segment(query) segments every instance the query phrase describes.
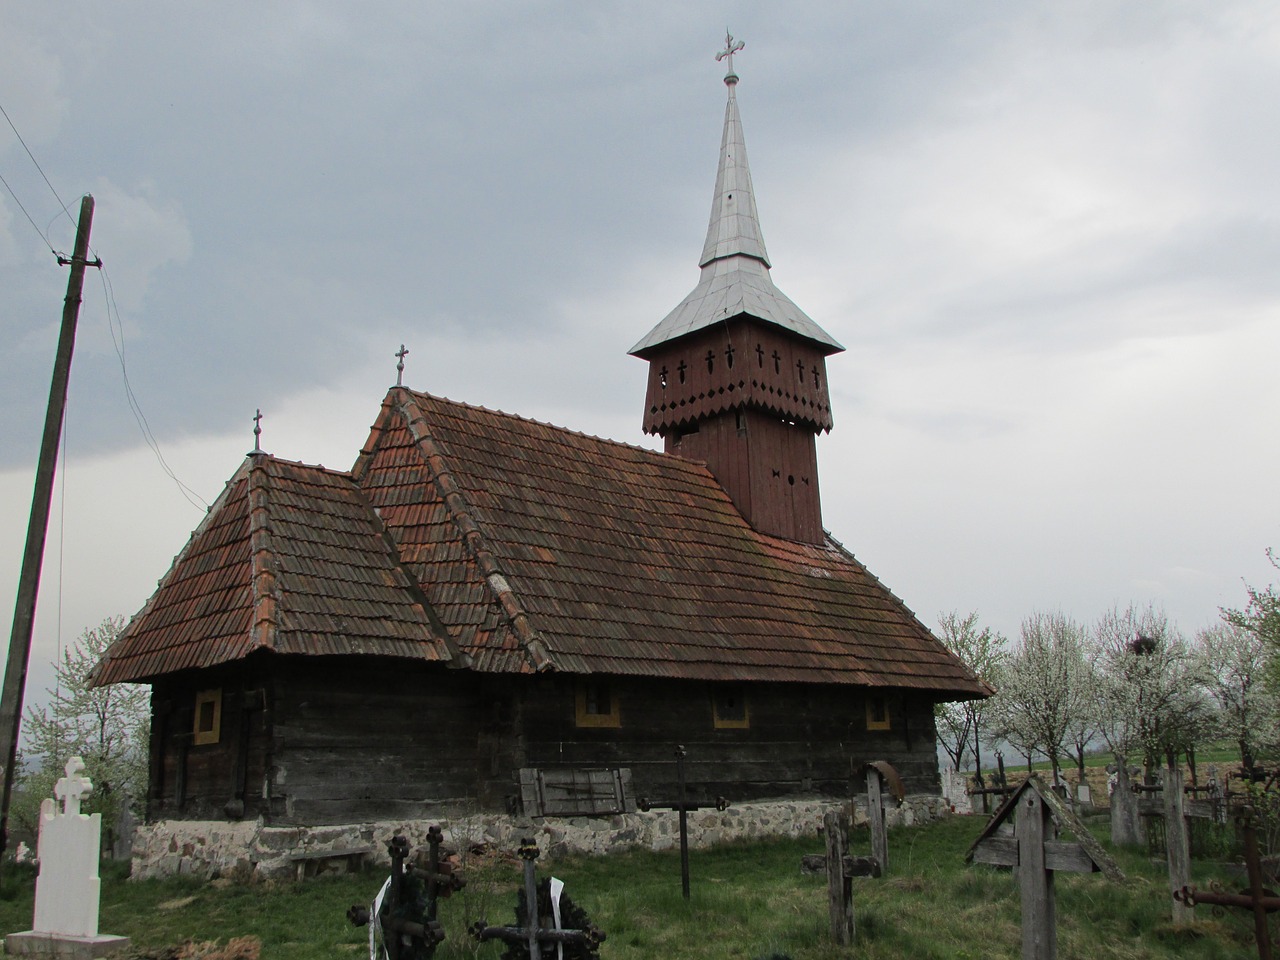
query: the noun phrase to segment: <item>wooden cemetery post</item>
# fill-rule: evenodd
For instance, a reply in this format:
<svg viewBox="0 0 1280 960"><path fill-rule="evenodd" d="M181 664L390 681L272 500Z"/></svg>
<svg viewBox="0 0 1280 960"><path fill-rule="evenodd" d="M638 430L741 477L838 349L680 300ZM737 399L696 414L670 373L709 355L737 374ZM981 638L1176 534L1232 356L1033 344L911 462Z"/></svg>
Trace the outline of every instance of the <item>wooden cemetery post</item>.
<svg viewBox="0 0 1280 960"><path fill-rule="evenodd" d="M844 868L844 862L848 852L848 818L835 810L824 815L830 927L833 942L843 946L853 944L855 936L855 922L852 893L852 878Z"/></svg>
<svg viewBox="0 0 1280 960"><path fill-rule="evenodd" d="M1163 775L1164 813L1167 857L1170 889L1174 897L1172 911L1172 920L1175 926L1183 926L1191 923L1192 913L1191 907L1176 898L1176 894L1189 885L1190 875L1189 839L1184 809L1183 779L1181 768L1166 768Z"/></svg>
<svg viewBox="0 0 1280 960"><path fill-rule="evenodd" d="M1053 876L1056 871L1103 872L1109 879L1118 880L1124 878L1118 868L1079 819L1053 790L1046 789L1037 776L1031 776L1001 806L966 855L966 860L1016 868L1022 909L1022 960L1053 960L1056 956L1056 905ZM1058 840L1058 830L1066 828L1075 838L1074 842ZM1013 836L1007 836L1001 830L1013 820Z"/></svg>
<svg viewBox="0 0 1280 960"><path fill-rule="evenodd" d="M1116 782L1110 798L1111 843L1119 847L1135 847L1139 845L1139 831L1138 798L1132 787L1128 762L1127 758L1117 758L1115 774Z"/></svg>
<svg viewBox="0 0 1280 960"><path fill-rule="evenodd" d="M896 769L884 761L874 761L865 765L867 788L867 814L871 832L872 848L872 857L878 864L882 876L888 872L888 842L885 803L885 791L890 790L900 803L905 797L905 791Z"/></svg>
<svg viewBox="0 0 1280 960"><path fill-rule="evenodd" d="M1022 914L1022 954L1025 960L1052 960L1056 955L1056 919L1055 872L1046 867L1045 840L1053 835L1048 808L1038 791L1029 790L1021 800L1016 813L1015 834L1017 849L1018 882Z"/></svg>
<svg viewBox="0 0 1280 960"><path fill-rule="evenodd" d="M886 819L883 801L881 774L873 768L869 768L867 774L867 809L871 833L872 857L879 863L882 873L888 874L888 844Z"/></svg>

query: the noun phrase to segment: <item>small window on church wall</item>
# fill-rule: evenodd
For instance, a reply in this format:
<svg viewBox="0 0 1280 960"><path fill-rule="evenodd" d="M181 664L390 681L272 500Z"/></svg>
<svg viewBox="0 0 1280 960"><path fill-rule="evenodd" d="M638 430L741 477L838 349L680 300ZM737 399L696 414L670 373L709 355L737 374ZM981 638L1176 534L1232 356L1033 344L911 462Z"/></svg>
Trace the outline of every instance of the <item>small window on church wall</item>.
<svg viewBox="0 0 1280 960"><path fill-rule="evenodd" d="M891 729L888 698L883 695L868 695L866 702L866 722L868 730L877 730L886 731Z"/></svg>
<svg viewBox="0 0 1280 960"><path fill-rule="evenodd" d="M615 728L621 726L618 700L609 682L605 680L584 680L577 683L575 699L575 722L578 727Z"/></svg>
<svg viewBox="0 0 1280 960"><path fill-rule="evenodd" d="M713 719L715 729L749 729L749 714L745 690L739 685L726 685L715 688L712 693Z"/></svg>
<svg viewBox="0 0 1280 960"><path fill-rule="evenodd" d="M220 736L221 706L222 693L221 688L201 691L196 694L194 714L193 745L213 744L219 742Z"/></svg>

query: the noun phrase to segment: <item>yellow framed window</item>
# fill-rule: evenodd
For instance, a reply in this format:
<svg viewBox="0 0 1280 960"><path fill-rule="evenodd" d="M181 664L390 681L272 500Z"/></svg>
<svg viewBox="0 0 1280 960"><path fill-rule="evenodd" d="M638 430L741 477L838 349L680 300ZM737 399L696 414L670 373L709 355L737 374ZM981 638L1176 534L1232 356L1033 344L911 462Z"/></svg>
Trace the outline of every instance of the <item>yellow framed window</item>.
<svg viewBox="0 0 1280 960"><path fill-rule="evenodd" d="M889 697L881 694L871 694L866 699L866 726L868 731L886 731L891 729Z"/></svg>
<svg viewBox="0 0 1280 960"><path fill-rule="evenodd" d="M715 729L748 729L750 725L749 709L745 690L740 684L718 686L712 690L713 721Z"/></svg>
<svg viewBox="0 0 1280 960"><path fill-rule="evenodd" d="M220 735L222 692L219 688L197 692L195 699L193 734L193 744L199 745L219 743Z"/></svg>
<svg viewBox="0 0 1280 960"><path fill-rule="evenodd" d="M590 679L578 681L575 691L575 722L578 727L617 728L621 726L619 704L618 699L610 683L605 680Z"/></svg>

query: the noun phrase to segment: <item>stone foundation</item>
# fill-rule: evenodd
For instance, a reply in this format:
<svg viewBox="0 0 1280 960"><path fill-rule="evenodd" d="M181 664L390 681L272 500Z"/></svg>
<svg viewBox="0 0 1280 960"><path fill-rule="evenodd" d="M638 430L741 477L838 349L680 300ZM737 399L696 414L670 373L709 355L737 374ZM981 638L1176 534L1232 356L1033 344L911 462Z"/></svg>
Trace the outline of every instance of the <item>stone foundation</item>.
<svg viewBox="0 0 1280 960"><path fill-rule="evenodd" d="M229 877L239 880L294 878L299 853L316 858L330 850L340 862L342 852L371 845L376 864L389 864L385 842L396 833L405 835L413 848L426 844L427 828L438 822L450 847L463 848L479 845L514 850L525 837L535 837L543 857L554 858L576 854L597 855L633 847L659 851L679 846L678 815L670 810L599 817L537 818L484 814L418 821L385 821L337 826L271 827L258 822L160 821L139 826L133 842L132 877L143 878L183 874L206 878ZM786 837L818 836L825 812L842 807L838 801L795 799L737 804L722 812L707 808L688 814L689 844L695 849L731 840ZM914 795L886 811L889 826L926 823L949 814L949 804L938 796ZM854 804L854 825L866 823L865 796Z"/></svg>

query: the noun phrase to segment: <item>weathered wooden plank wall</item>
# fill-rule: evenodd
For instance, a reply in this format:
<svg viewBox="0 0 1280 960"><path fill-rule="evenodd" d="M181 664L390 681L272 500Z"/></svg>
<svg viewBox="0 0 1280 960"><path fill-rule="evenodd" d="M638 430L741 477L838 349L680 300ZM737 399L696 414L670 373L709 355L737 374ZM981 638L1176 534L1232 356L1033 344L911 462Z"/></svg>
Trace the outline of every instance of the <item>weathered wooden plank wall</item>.
<svg viewBox="0 0 1280 960"><path fill-rule="evenodd" d="M800 795L848 796L866 789L858 769L869 760L887 760L897 768L909 792L937 792L939 784L931 702L909 695L891 696L891 730L867 731L865 703L860 691L833 686L817 688L783 684L751 685L748 690L749 729L715 729L711 685L693 682L615 679L621 725L616 728L578 728L574 719L573 677L548 677L522 684L525 753L530 767L628 766L636 794L657 801L674 799L676 789L673 749L677 743L687 747L686 774L692 796L709 799L721 794L733 801Z"/></svg>
<svg viewBox="0 0 1280 960"><path fill-rule="evenodd" d="M686 774L691 799L743 801L790 796L849 797L863 793L862 764L887 759L899 771L909 793L939 790L931 703L910 693L890 693L890 730L867 730L864 691L834 686L744 685L749 727L716 729L712 685L699 682L615 679L610 683L619 706L619 727L578 727L575 714L576 678L568 676L502 678L455 671L436 665L358 658L263 658L249 669L158 684L150 818L215 819L263 816L273 824L326 824L506 808L520 796L519 769L630 768L632 795L661 803L676 799L675 744L687 747ZM194 694L220 680L223 686L222 726L217 744L193 745L191 735Z"/></svg>

